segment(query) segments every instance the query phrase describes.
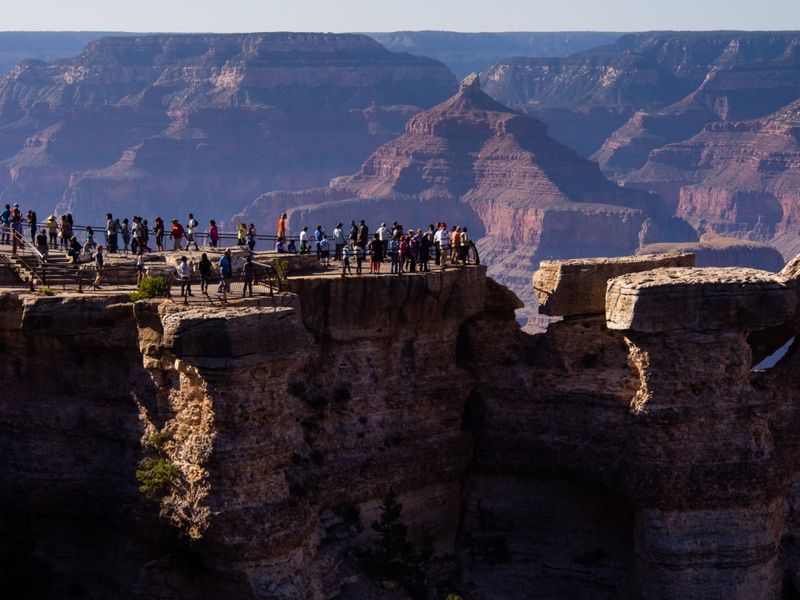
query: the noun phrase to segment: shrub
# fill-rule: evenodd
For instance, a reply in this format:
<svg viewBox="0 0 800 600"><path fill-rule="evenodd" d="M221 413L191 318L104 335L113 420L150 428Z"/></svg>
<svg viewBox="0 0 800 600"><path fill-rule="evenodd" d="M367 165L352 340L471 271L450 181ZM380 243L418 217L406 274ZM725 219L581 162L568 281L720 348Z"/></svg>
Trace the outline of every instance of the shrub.
<svg viewBox="0 0 800 600"><path fill-rule="evenodd" d="M135 301L160 297L165 297L167 294L167 288L166 281L163 277L157 276L145 276L142 280L137 291L130 294L131 301Z"/></svg>
<svg viewBox="0 0 800 600"><path fill-rule="evenodd" d="M39 288L39 293L44 296L52 296L56 293L49 287L45 286Z"/></svg>
<svg viewBox="0 0 800 600"><path fill-rule="evenodd" d="M279 291L285 291L289 289L288 278L288 259L275 259L272 264L277 278L277 286Z"/></svg>
<svg viewBox="0 0 800 600"><path fill-rule="evenodd" d="M140 462L136 471L136 478L139 483L139 491L150 499L157 499L165 494L171 483L177 479L180 473L177 465L165 458L144 458Z"/></svg>

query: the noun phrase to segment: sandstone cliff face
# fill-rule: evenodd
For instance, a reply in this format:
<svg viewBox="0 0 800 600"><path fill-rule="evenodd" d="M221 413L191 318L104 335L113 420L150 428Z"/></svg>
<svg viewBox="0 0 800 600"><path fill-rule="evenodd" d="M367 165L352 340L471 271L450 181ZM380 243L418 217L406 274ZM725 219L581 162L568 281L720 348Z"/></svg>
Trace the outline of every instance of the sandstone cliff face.
<svg viewBox="0 0 800 600"><path fill-rule="evenodd" d="M426 277L337 280L313 279L296 282L298 308L248 307L223 309L181 308L168 303L130 303L124 298L78 297L44 298L7 292L2 294L3 377L9 384L0 404L3 466L0 499L4 514L26 515L39 552L53 568L51 597L61 597L78 588L88 595L125 598L331 598L341 590L353 552L371 545L369 524L378 518L378 502L392 490L406 506L405 519L417 544L426 531L439 551L451 551L459 520L460 477L470 460L472 441L461 428L461 415L473 378L455 364L456 341L461 323L484 308L485 270L478 268ZM134 472L143 456L166 458L180 470L177 478L160 496L155 510L136 490ZM362 301L367 295L379 300L368 313Z"/></svg>
<svg viewBox="0 0 800 600"><path fill-rule="evenodd" d="M440 62L389 52L367 36L315 34L252 34L248 35L171 35L104 38L91 43L80 56L55 62L25 61L0 81L0 147L3 160L3 195L63 211L72 211L79 219L92 220L108 212L153 214L171 208L221 218L225 206L237 207L263 191L322 185L334 175L356 168L372 150L398 132L408 116L445 98L456 85L453 76Z"/></svg>
<svg viewBox="0 0 800 600"><path fill-rule="evenodd" d="M396 490L413 540L429 533L438 552L453 556L437 577L468 600L520 597L775 598L798 582L797 521L797 348L768 372L751 372L756 352L769 351L799 332L797 260L779 274L743 269L696 269L690 255L552 262L534 280L543 307L564 319L536 337L521 332L514 319L520 301L476 267L425 276L291 279L295 302L284 307L260 303L223 308L180 307L167 302L127 302L125 296L43 297L7 291L0 294L0 367L7 391L0 399L0 505L36 538L34 553L52 566L51 598L75 595L127 598L404 598L402 591L369 587L357 550L368 547L380 497ZM144 456L167 459L178 475L150 504L137 492L133 473ZM762 338L756 351L753 335L778 330L785 337Z"/></svg>

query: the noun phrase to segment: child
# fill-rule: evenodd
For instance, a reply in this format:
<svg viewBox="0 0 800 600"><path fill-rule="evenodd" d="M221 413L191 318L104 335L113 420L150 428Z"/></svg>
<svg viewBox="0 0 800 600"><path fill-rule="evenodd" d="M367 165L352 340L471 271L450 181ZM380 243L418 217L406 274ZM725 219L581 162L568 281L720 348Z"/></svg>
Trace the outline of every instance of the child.
<svg viewBox="0 0 800 600"><path fill-rule="evenodd" d="M320 254L320 258L323 266L329 266L330 260L330 243L326 234L323 234L323 238L319 243Z"/></svg>
<svg viewBox="0 0 800 600"><path fill-rule="evenodd" d="M352 271L350 263L350 259L354 253L354 242L351 240L349 244L345 245L342 255L342 277L344 277L348 274L352 275Z"/></svg>

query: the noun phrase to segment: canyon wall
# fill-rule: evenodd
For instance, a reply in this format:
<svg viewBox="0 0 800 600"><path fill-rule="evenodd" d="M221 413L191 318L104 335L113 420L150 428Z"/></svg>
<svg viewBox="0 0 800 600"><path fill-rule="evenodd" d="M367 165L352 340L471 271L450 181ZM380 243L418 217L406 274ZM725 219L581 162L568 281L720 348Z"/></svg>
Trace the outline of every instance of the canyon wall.
<svg viewBox="0 0 800 600"><path fill-rule="evenodd" d="M324 185L333 176L354 170L375 148L398 133L409 116L448 97L457 84L447 67L432 59L390 52L370 38L356 35L271 33L218 35L147 35L104 38L91 42L79 56L47 63L40 60L24 60L0 81L0 197L34 206L40 215L48 211L73 212L79 221L103 222L104 213L180 216L191 210L198 216L219 219L265 191Z"/></svg>
<svg viewBox="0 0 800 600"><path fill-rule="evenodd" d="M545 262L532 281L544 313L562 317L542 335L525 335L514 320L520 301L477 266L428 275L350 278L292 277L292 294L225 307L184 307L161 301L129 302L125 296L99 295L43 297L11 290L0 293L0 366L7 391L0 400L0 502L7 529L26 539L17 560L37 568L48 597L111 596L122 598L407 598L405 590L370 575L363 558L376 539L369 525L380 517L380 500L396 492L413 544L428 538L440 559L429 585L471 600L531 597L778 598L800 580L796 517L798 456L796 346L770 371L751 371L753 364L798 333L798 261L777 274L738 268L696 269L689 253L654 256ZM173 474L161 487L139 493L135 473L156 460Z"/></svg>

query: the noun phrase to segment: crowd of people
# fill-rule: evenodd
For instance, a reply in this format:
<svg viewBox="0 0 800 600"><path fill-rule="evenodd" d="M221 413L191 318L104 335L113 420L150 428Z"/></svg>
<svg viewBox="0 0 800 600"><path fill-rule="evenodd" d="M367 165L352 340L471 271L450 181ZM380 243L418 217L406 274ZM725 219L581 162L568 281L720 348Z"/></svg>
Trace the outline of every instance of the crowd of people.
<svg viewBox="0 0 800 600"><path fill-rule="evenodd" d="M274 251L281 253L315 254L322 266L330 267L333 261L341 264L341 276L364 274L364 262L369 262L368 274L381 274L383 262L389 262L389 273L399 275L404 273L427 272L434 266L444 268L468 264L472 243L466 226L448 226L444 223L430 224L427 229L406 229L395 220L390 227L383 223L374 231L370 231L364 219L350 222L349 228L338 222L329 236L320 224L311 233L306 225L296 238L288 238L287 214L283 213L278 222ZM169 225L158 215L151 225L141 216L120 219L107 212L102 245L95 240L95 232L91 226L85 226L83 240L79 241L72 214L51 215L39 223L35 210L28 210L24 217L18 203L6 204L0 215L0 243L16 246L25 238L27 228L30 239L45 261L52 250L65 250L75 268L81 260L93 262L97 272L93 287L99 289L107 253L129 253L135 255L139 284L145 273L143 254L150 252L201 250L197 239L203 237L210 248L219 248L222 237L215 220L209 220L207 229L201 232L198 220L190 212L184 224L173 218ZM191 296L191 279L196 270L199 275L201 292L208 293L208 283L214 270L207 254L203 253L197 266L184 255L178 261L177 274L184 296ZM241 275L245 285L244 293L251 292L255 274L252 259L257 243L257 233L254 224L239 223L236 232L236 245L248 249ZM230 291L230 281L234 274L230 249L220 256L216 270L220 292Z"/></svg>
<svg viewBox="0 0 800 600"><path fill-rule="evenodd" d="M310 234L308 226L304 226L299 235L299 249L295 249L293 240L286 247L287 214L283 213L278 222L275 249L278 253L297 251L301 254L315 252L323 266L330 266L331 245L333 249L333 261L341 262L342 277L353 274L353 263L355 263L355 275L362 275L365 261L369 261L369 273L381 274L381 264L388 259L390 263L390 273L400 275L405 272L428 272L432 263L444 270L449 262L455 266L468 264L472 242L466 226L452 226L449 230L446 223L430 224L426 230L419 228L406 230L397 220L389 227L383 222L374 232L370 232L364 218L358 223L351 220L349 230L345 230L343 223L337 223L329 238L321 224Z"/></svg>

